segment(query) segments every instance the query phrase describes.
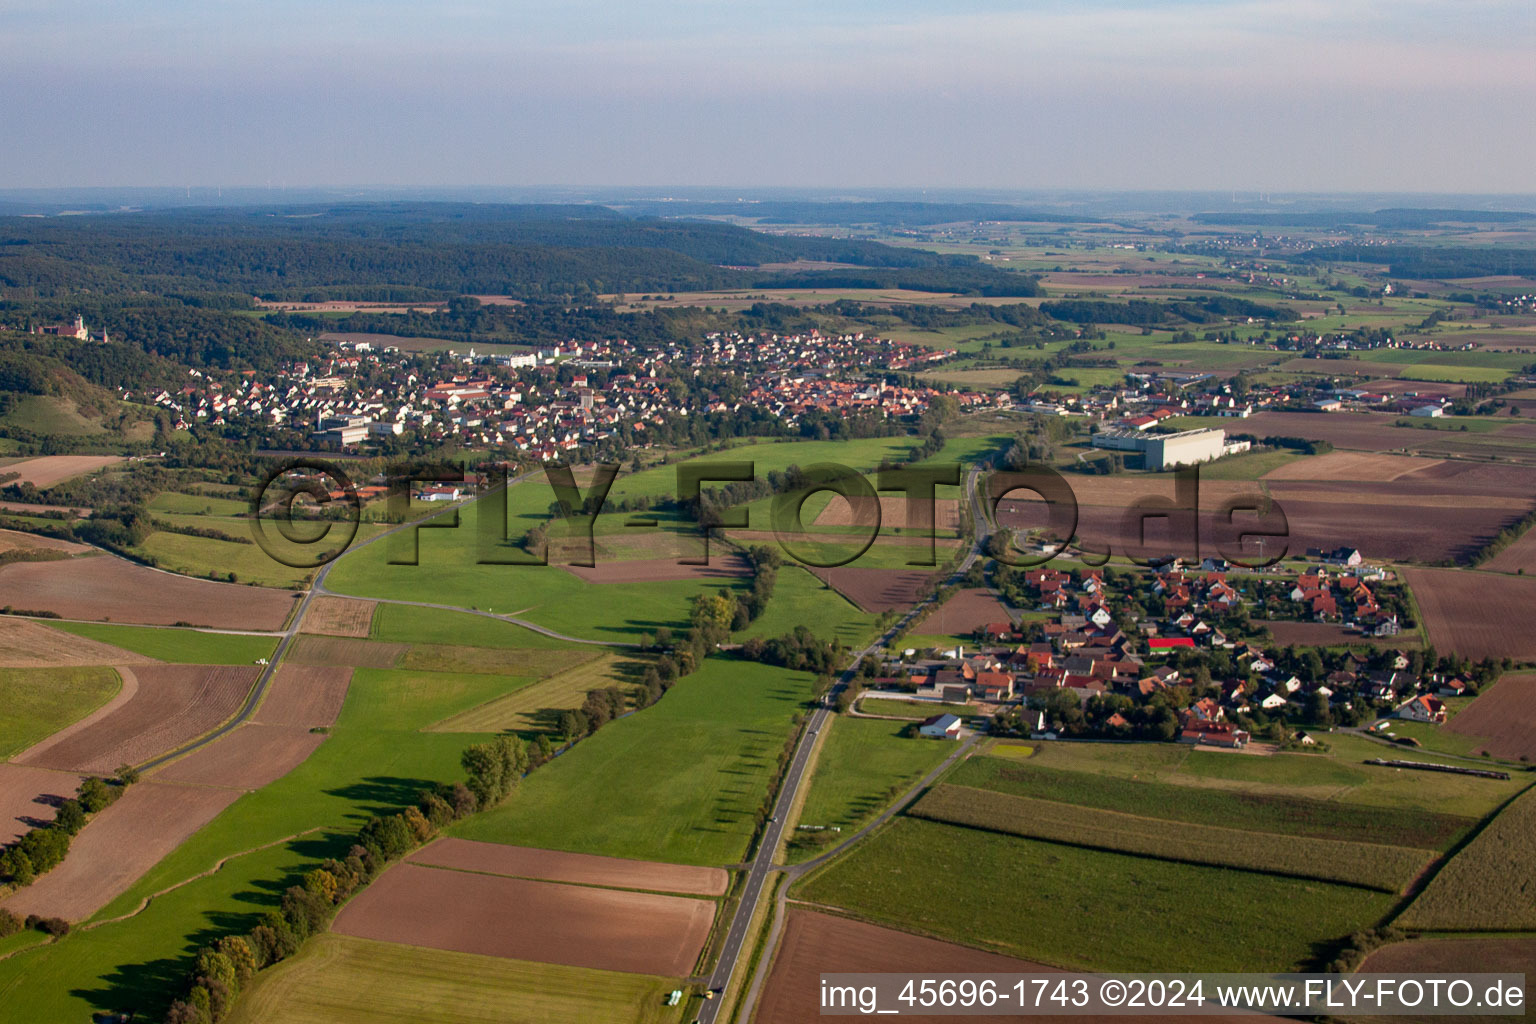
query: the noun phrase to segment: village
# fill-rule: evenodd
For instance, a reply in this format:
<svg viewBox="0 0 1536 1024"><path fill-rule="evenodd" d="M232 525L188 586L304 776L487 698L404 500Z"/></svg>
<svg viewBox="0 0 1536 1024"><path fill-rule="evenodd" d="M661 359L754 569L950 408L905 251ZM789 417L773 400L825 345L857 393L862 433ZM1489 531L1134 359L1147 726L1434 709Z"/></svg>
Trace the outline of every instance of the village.
<svg viewBox="0 0 1536 1024"><path fill-rule="evenodd" d="M1041 739L1152 740L1240 750L1259 737L1284 750L1316 747L1335 726L1385 732L1395 720L1438 725L1447 721L1446 699L1472 696L1499 673L1499 666L1378 645L1371 647L1302 648L1264 640L1266 622L1329 623L1354 644L1398 636L1400 626L1394 598L1377 592L1389 586L1390 572L1364 565L1357 549L1321 552L1305 571L1278 577L1279 571L1237 573L1213 558L1189 568L1179 561L1145 573L1122 570L1040 568L1019 573L1028 607L1021 620L991 622L975 631L975 647L906 648L883 661L863 696L943 709L916 725L920 736L956 739L969 731Z"/></svg>

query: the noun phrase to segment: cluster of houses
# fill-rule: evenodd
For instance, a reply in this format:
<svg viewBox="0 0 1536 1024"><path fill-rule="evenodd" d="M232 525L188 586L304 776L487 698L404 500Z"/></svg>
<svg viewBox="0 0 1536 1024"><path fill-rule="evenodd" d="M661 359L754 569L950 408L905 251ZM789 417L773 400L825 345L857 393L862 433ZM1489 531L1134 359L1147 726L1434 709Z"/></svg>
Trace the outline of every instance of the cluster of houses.
<svg viewBox="0 0 1536 1024"><path fill-rule="evenodd" d="M955 354L860 335L826 335L815 331L793 336L710 334L701 343L641 349L627 341L577 342L524 352L453 355L459 371L425 377L419 364L392 347L377 349L368 341L344 340L322 362L289 364L265 382L250 371L229 381L193 370L185 387L140 395L125 389L122 398L148 402L175 414L174 429L188 429L197 422L218 426L237 421L306 431L315 444L350 450L372 439L411 433L428 440L520 452L535 459L550 459L614 436L623 424L638 436L670 417L767 410L792 425L813 411L842 417L868 413L898 419L922 414L939 391L866 379L865 368L911 368ZM691 397L674 384L706 368L736 369L745 388L728 398ZM1012 403L1004 393L948 392L961 408L1002 407ZM605 371L601 382L587 375Z"/></svg>
<svg viewBox="0 0 1536 1024"><path fill-rule="evenodd" d="M912 700L974 705L985 714L1016 707L1035 731L1045 730L1045 713L1031 708L1031 699L1069 693L1083 708L1094 698L1116 693L1144 705L1161 691L1194 683L1186 653L1222 651L1232 670L1228 677L1211 679L1205 695L1179 711L1175 740L1197 745L1239 748L1249 743L1249 733L1229 718L1263 711L1267 717L1301 712L1321 694L1333 705L1363 697L1379 710L1413 721L1443 723L1447 714L1443 698L1467 693L1466 680L1430 674L1420 678L1409 671L1410 659L1398 651L1382 668L1364 654L1352 655L1348 667L1311 680L1283 670L1276 655L1259 644L1229 638L1210 622L1244 611L1245 597L1223 571L1164 570L1140 577L1167 609L1157 621L1137 622L1134 635L1121 629L1101 571L1089 569L1069 571L1046 568L1025 573L1027 588L1039 609L1056 613L1054 620L1025 625L1001 622L987 624L978 649L910 650L888 662L874 685L903 692ZM1298 577L1294 590L1303 604L1327 599L1333 608L1351 602L1353 614L1363 618L1380 611L1367 584L1341 570L1331 578L1323 567ZM958 734L944 716L934 716L919 727L922 735ZM1112 737L1130 725L1118 712L1100 724L1101 731Z"/></svg>

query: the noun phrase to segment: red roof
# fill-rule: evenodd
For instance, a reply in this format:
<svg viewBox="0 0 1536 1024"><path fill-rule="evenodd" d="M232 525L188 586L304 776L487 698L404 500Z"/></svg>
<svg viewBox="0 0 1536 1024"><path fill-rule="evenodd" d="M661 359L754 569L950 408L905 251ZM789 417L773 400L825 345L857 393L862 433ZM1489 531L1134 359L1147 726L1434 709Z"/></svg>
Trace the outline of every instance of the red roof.
<svg viewBox="0 0 1536 1024"><path fill-rule="evenodd" d="M1172 638L1152 639L1148 641L1150 650L1168 650L1178 648L1193 648L1195 644L1192 638L1184 637Z"/></svg>

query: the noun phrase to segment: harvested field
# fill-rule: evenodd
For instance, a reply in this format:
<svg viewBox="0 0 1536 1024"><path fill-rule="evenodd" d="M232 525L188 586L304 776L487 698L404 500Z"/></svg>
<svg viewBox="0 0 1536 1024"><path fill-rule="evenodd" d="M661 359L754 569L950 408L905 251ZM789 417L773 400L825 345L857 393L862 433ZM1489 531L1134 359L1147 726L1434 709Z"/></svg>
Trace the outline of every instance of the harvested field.
<svg viewBox="0 0 1536 1024"><path fill-rule="evenodd" d="M582 707L590 690L616 686L628 692L632 685L619 670L625 656L615 654L603 654L547 678L450 717L430 727L429 732L555 732L560 711Z"/></svg>
<svg viewBox="0 0 1536 1024"><path fill-rule="evenodd" d="M1418 638L1410 633L1378 638L1347 630L1339 624L1323 622L1271 621L1255 619L1253 625L1268 628L1277 646L1324 647L1352 645L1411 650L1420 646Z"/></svg>
<svg viewBox="0 0 1536 1024"><path fill-rule="evenodd" d="M294 603L295 593L256 587L194 579L152 569L112 556L103 555L58 562L22 562L0 568L0 606L53 611L65 618L159 625L191 624L215 628L281 630Z"/></svg>
<svg viewBox="0 0 1536 1024"><path fill-rule="evenodd" d="M1051 967L792 906L787 913L784 927L754 1019L755 1024L800 1024L817 1016L821 973L1034 973L1055 971ZM954 1018L935 1016L915 1016L903 1013L901 1019L937 1024ZM1014 1016L968 1016L969 1021L1002 1022L1019 1020Z"/></svg>
<svg viewBox="0 0 1536 1024"><path fill-rule="evenodd" d="M909 813L921 818L1022 837L1183 862L1334 882L1399 893L1422 870L1434 854L1424 850L1265 833L1163 820L947 784L931 789Z"/></svg>
<svg viewBox="0 0 1536 1024"><path fill-rule="evenodd" d="M89 546L70 541L17 531L0 529L0 553L16 550L25 551L47 550L64 552L70 554L78 554L92 550Z"/></svg>
<svg viewBox="0 0 1536 1024"><path fill-rule="evenodd" d="M682 565L674 558L638 559L623 561L605 561L599 556L594 567L565 564L561 568L588 583L603 584L649 582L679 580L740 579L751 575L750 565L743 556L735 553L712 553L708 565Z"/></svg>
<svg viewBox="0 0 1536 1024"><path fill-rule="evenodd" d="M61 772L0 762L0 845L9 844L31 829L51 822L55 815L58 804L73 797L84 776L75 773Z"/></svg>
<svg viewBox="0 0 1536 1024"><path fill-rule="evenodd" d="M40 489L45 489L65 480L91 472L124 460L122 456L60 455L28 459L6 466L5 473L21 473L18 483L30 483Z"/></svg>
<svg viewBox="0 0 1536 1024"><path fill-rule="evenodd" d="M814 521L812 525L841 527L863 525L861 521L855 518L853 505L839 495L834 495ZM908 528L908 510L906 497L879 496L881 531ZM955 499L935 499L934 504L934 528L938 530L957 530L960 524L959 501Z"/></svg>
<svg viewBox="0 0 1536 1024"><path fill-rule="evenodd" d="M848 565L831 568L806 568L866 613L877 614L892 610L904 610L915 605L935 575L931 571L867 568Z"/></svg>
<svg viewBox="0 0 1536 1024"><path fill-rule="evenodd" d="M1536 762L1536 673L1527 672L1507 675L1454 716L1443 728L1448 732L1482 738L1485 742L1472 752L1480 756L1484 751L1495 756L1512 759L1527 757Z"/></svg>
<svg viewBox="0 0 1536 1024"><path fill-rule="evenodd" d="M322 733L315 733L304 727L247 723L207 745L155 772L154 779L158 781L247 790L259 789L281 778L304 761L327 737Z"/></svg>
<svg viewBox="0 0 1536 1024"><path fill-rule="evenodd" d="M1456 931L1536 931L1536 849L1529 839L1536 830L1536 790L1529 789L1515 799L1440 869L1395 923L1409 929Z"/></svg>
<svg viewBox="0 0 1536 1024"><path fill-rule="evenodd" d="M931 611L912 627L912 633L964 636L991 623L1011 622L1012 618L1002 601L988 590L980 588L960 589L947 601Z"/></svg>
<svg viewBox="0 0 1536 1024"><path fill-rule="evenodd" d="M130 699L115 698L107 707L16 757L16 763L109 774L123 763L135 764L166 752L215 728L238 710L260 671L256 667L155 664L120 670L124 678L124 693L133 688Z"/></svg>
<svg viewBox="0 0 1536 1024"><path fill-rule="evenodd" d="M370 641L356 638L301 636L294 642L287 659L295 665L341 667L378 668L382 669L395 668L410 647L406 644Z"/></svg>
<svg viewBox="0 0 1536 1024"><path fill-rule="evenodd" d="M351 667L305 666L285 663L278 668L252 720L263 725L310 728L333 725L343 705L352 676Z"/></svg>
<svg viewBox="0 0 1536 1024"><path fill-rule="evenodd" d="M504 876L608 887L715 897L726 895L730 877L724 869L641 861L450 838L442 838L406 857L408 863Z"/></svg>
<svg viewBox="0 0 1536 1024"><path fill-rule="evenodd" d="M1265 481L1294 480L1304 481L1391 482L1409 473L1426 470L1440 465L1443 460L1374 453L1335 451L1321 455L1308 457L1280 467L1265 475Z"/></svg>
<svg viewBox="0 0 1536 1024"><path fill-rule="evenodd" d="M0 904L17 915L59 916L71 921L86 919L124 891L138 878L241 795L235 790L167 784L159 781L144 781L130 787L117 802L101 812L76 836L64 862Z"/></svg>
<svg viewBox="0 0 1536 1024"><path fill-rule="evenodd" d="M1536 630L1531 629L1529 616L1536 607L1536 579L1482 572L1416 568L1403 571L1419 606L1430 642L1441 652L1453 652L1472 659L1509 657L1519 661L1536 660Z"/></svg>
<svg viewBox="0 0 1536 1024"><path fill-rule="evenodd" d="M324 595L312 599L300 630L304 633L347 637L364 638L369 636L376 602Z"/></svg>
<svg viewBox="0 0 1536 1024"><path fill-rule="evenodd" d="M346 935L484 955L672 977L691 976L714 920L714 901L502 877L402 863L392 867L340 911L331 930Z"/></svg>
<svg viewBox="0 0 1536 1024"><path fill-rule="evenodd" d="M0 667L28 668L79 665L135 665L152 663L153 659L118 647L50 628L36 621L12 616L0 616Z"/></svg>

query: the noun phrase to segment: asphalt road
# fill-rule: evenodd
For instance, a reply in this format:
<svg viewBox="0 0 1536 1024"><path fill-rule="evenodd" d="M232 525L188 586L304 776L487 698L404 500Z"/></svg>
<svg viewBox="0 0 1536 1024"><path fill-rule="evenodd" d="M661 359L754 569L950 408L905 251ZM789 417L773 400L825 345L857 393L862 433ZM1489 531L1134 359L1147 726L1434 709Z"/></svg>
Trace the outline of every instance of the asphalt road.
<svg viewBox="0 0 1536 1024"><path fill-rule="evenodd" d="M787 820L810 763L818 733L832 715L826 706L818 706L812 713L808 728L803 732L787 771L772 814L750 866L740 902L732 919L720 957L707 983L711 990L725 988L736 970L751 923L759 908L766 882L775 869L774 856L788 824ZM963 498L971 512L975 535L971 549L947 582L952 583L964 576L980 555L987 538L987 520L978 502L972 500L980 470L978 465L970 470L965 479ZM883 635L854 655L850 667L841 675L828 694L828 702L852 683L862 659L885 646L893 636L923 614L932 601L931 597L909 611ZM721 1010L723 1000L705 1000L698 1018L699 1024L714 1024Z"/></svg>

